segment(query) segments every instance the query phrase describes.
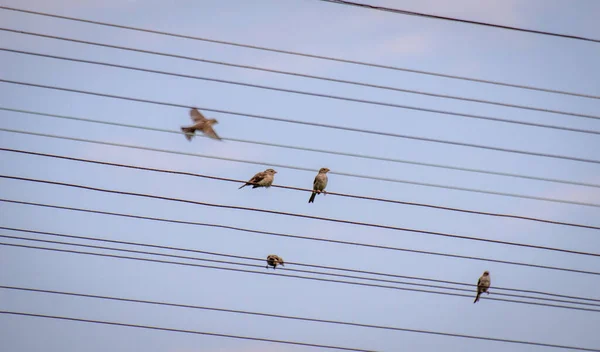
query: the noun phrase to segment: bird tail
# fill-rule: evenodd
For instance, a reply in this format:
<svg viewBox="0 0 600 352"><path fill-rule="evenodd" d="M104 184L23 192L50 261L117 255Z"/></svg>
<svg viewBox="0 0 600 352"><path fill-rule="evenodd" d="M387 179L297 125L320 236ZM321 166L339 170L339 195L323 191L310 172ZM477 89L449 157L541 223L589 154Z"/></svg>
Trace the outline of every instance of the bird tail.
<svg viewBox="0 0 600 352"><path fill-rule="evenodd" d="M195 129L192 127L181 127L182 132L184 133L187 140L190 141L191 141L194 135Z"/></svg>
<svg viewBox="0 0 600 352"><path fill-rule="evenodd" d="M481 293L479 292L478 292L476 297L473 303L475 303L479 301L479 298Z"/></svg>
<svg viewBox="0 0 600 352"><path fill-rule="evenodd" d="M309 203L313 203L315 199L316 196L316 192L312 192L312 194L308 202Z"/></svg>
<svg viewBox="0 0 600 352"><path fill-rule="evenodd" d="M243 184L241 187L237 188L240 189L248 185L248 183Z"/></svg>

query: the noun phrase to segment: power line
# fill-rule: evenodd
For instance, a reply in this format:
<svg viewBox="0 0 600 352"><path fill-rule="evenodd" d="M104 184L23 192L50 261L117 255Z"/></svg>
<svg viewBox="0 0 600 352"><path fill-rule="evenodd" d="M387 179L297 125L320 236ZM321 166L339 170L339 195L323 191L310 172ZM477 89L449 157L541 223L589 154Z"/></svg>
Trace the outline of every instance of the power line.
<svg viewBox="0 0 600 352"><path fill-rule="evenodd" d="M271 163L241 159L213 156L203 154L177 151L165 149L147 147L118 143L99 141L74 137L58 136L56 135L0 128L0 131L52 138L104 145L164 153L197 157L209 159L236 162L255 165L275 167L293 170L304 171L314 173L314 169L283 164ZM600 204L575 201L544 197L531 196L504 192L488 191L484 190L435 184L391 178L372 176L349 173L330 171L330 174L364 179L368 179L396 183L400 183L462 191L527 199L577 205L596 207L600 207Z"/></svg>
<svg viewBox="0 0 600 352"><path fill-rule="evenodd" d="M0 6L0 9L37 15L91 24L130 30L147 33L156 34L178 38L193 40L245 48L303 57L371 67L414 73L473 82L538 91L574 96L593 99L600 99L600 96L565 91L503 82L459 76L406 68L358 61L332 57L297 52L252 45L186 35L154 30L90 20L47 13L14 8L4 6Z"/></svg>
<svg viewBox="0 0 600 352"><path fill-rule="evenodd" d="M245 86L254 88L272 90L339 100L345 100L355 102L441 114L506 123L584 133L599 135L600 131L574 128L521 121L471 114L440 110L397 104L338 96L266 86L210 78L142 68L96 61L59 56L5 48L0 48L0 50L14 53L104 66L191 79L196 79ZM251 66L204 59L153 51L87 41L4 28L0 28L0 30L10 32L84 44L142 53L220 65L300 77L367 87L428 96L487 104L506 107L586 118L600 119L597 115L584 114L513 104L440 94L412 90L325 77Z"/></svg>
<svg viewBox="0 0 600 352"><path fill-rule="evenodd" d="M294 121L294 123L305 125L334 128L334 129L351 131L409 139L430 142L482 149L533 156L566 160L589 163L600 164L600 160L581 158L554 154L533 152L499 147L486 146L477 144L443 140L431 138L410 136L392 133L370 131L358 129L315 123ZM68 92L118 99L167 106L187 108L193 108L193 107L172 103L160 102L152 100L128 97L121 96L110 94L93 92L75 89L53 86L25 82L0 79L0 82L6 83ZM243 114L238 115L254 118L258 115ZM217 111L216 109L198 108L207 111ZM287 123L294 120L286 120ZM284 119L278 119L280 122Z"/></svg>
<svg viewBox="0 0 600 352"><path fill-rule="evenodd" d="M461 212L472 214L518 219L558 225L600 230L600 227L596 226L563 222L545 219L508 214L504 214L476 211L457 208L394 200L382 198L362 196L341 193L327 192L327 194L349 198L368 200L396 204L424 207L441 210ZM0 151L2 151L67 160L100 165L163 173L197 177L215 180L238 183L245 183L245 180L234 179L207 175L181 171L154 168L124 164L64 156L53 154L34 152L0 147ZM288 186L276 185L271 185L271 187L297 191L312 192L312 189L308 189Z"/></svg>
<svg viewBox="0 0 600 352"><path fill-rule="evenodd" d="M280 233L276 232L251 229L221 224L199 222L170 219L104 211L39 203L4 199L0 199L0 202L41 207L55 209L72 211L95 214L106 215L143 220L177 224L199 226L224 229L256 234L304 240L355 246L369 248L438 256L459 259L471 260L519 266L550 270L587 274L589 272L575 269L541 265L511 261L507 261L488 258L453 254L396 247L364 243L323 238ZM572 296L560 295L556 297L576 298ZM525 292L539 294L539 291L522 291Z"/></svg>
<svg viewBox="0 0 600 352"><path fill-rule="evenodd" d="M188 204L200 205L209 207L247 211L300 218L324 221L391 230L411 232L436 236L467 240L513 246L551 251L589 256L600 257L600 254L596 253L586 252L550 247L506 241L488 239L438 232L406 228L393 226L331 218L272 210L249 207L219 204L176 198L148 194L105 189L101 188L47 180L36 179L14 176L0 175L0 178L55 185L95 191L99 192L133 196L138 197L164 200ZM600 275L600 272L586 272L587 274Z"/></svg>
<svg viewBox="0 0 600 352"><path fill-rule="evenodd" d="M347 5L381 11L390 12L398 14L424 17L432 19L438 19L482 26L492 27L496 28L543 35L571 39L600 43L600 39L595 39L587 37L563 34L537 30L527 29L518 27L495 24L484 22L468 20L445 16L435 15L412 11L403 10L354 2L345 0L317 0L336 4Z"/></svg>
<svg viewBox="0 0 600 352"><path fill-rule="evenodd" d="M0 235L0 237L49 243L90 248L125 252L166 257L217 263L222 264L243 266L263 269L263 271L257 271L199 264L177 262L147 258L131 257L119 255L97 253L63 249L43 247L0 242L0 246L7 246L51 251L75 254L91 255L95 256L121 259L138 260L149 262L196 267L264 275L270 275L262 265L256 265L224 261L158 253L100 246L36 239L26 238L14 236ZM353 281L346 281L338 279L324 278L283 273L282 274L280 269L279 276L325 282L354 285L377 288L435 294L439 295L472 298L472 294L467 295L465 294L410 288ZM592 312L600 312L600 310L589 308L569 306L554 304L518 300L501 298L485 298L489 300L530 305L558 308ZM368 279L347 275L327 273L295 269L291 270L287 269L285 271L292 271L346 278L368 280ZM387 280L372 280L370 281L380 281L384 282Z"/></svg>
<svg viewBox="0 0 600 352"><path fill-rule="evenodd" d="M220 308L192 305L180 304L116 297L105 296L58 291L47 290L8 286L0 286L0 288L41 293L81 297L99 299L156 305L192 309L206 310L231 313L259 316L274 318L288 319L312 322L352 326L357 327L369 328L398 331L418 333L439 335L451 337L457 337L498 342L512 343L532 345L547 347L577 349L582 347L576 347L553 345L535 342L511 340L487 337L439 332L386 326L337 321L313 318L256 312Z"/></svg>
<svg viewBox="0 0 600 352"><path fill-rule="evenodd" d="M376 272L361 270L294 262L286 261L286 271L323 275L335 276L355 279L424 287L459 291L472 293L474 288L478 285L460 282L394 274ZM146 247L167 250L180 251L222 257L256 261L264 263L265 259L252 257L220 253L201 250L126 241L74 235L52 232L23 229L0 226L0 229L57 237L125 245ZM388 280L377 279L369 277L364 277L334 274L327 272L322 272L294 269L290 269L289 265L338 271L354 273L431 282L470 287L466 289L445 286ZM496 295L511 297L531 299L554 302L585 305L592 306L600 306L598 303L588 303L563 300L544 297L536 297L502 293L497 293ZM535 291L534 294L596 302L600 302L600 299L596 299L572 296L567 296L539 291ZM521 292L530 293L534 291L509 288L494 287L494 290L499 290L511 292ZM66 242L40 240L40 242L69 245L80 245ZM0 235L0 237L25 240L39 240L28 238L4 235ZM203 260L199 258L163 255L182 259ZM162 253L156 253L135 251L132 253L158 255L163 256ZM241 265L243 264L227 261L214 261L220 263ZM92 248L114 250L114 248L93 246Z"/></svg>
<svg viewBox="0 0 600 352"><path fill-rule="evenodd" d="M395 158L391 158L368 155L304 147L241 139L221 137L224 141L230 141L296 150L327 154L344 156L357 158L415 165L447 169L460 171L526 179L540 181L551 182L589 187L600 188L600 184L582 182L526 175L469 168L458 167L448 165L420 162ZM181 135L181 131L157 128L114 122L97 120L78 117L46 113L27 110L7 108L0 106L0 110L63 119L122 127ZM197 137L207 138L205 135L201 134Z"/></svg>
<svg viewBox="0 0 600 352"><path fill-rule="evenodd" d="M275 343L311 347L342 350L366 352L376 352L376 351L337 346L316 344L292 341L263 338L216 333L192 330L188 330L144 325L106 321L87 319L76 318L60 316L18 312L10 311L0 311L0 314L12 315L63 320L69 321L91 323L116 326L138 328L163 331L184 333L191 334L238 339ZM585 351L594 351L587 349L582 349ZM568 348L560 346L556 348Z"/></svg>

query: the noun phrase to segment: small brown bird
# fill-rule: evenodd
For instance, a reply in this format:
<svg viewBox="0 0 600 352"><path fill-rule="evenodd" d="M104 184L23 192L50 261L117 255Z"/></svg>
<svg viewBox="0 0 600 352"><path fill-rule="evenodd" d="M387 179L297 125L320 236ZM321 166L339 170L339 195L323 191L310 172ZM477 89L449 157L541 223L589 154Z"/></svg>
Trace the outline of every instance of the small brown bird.
<svg viewBox="0 0 600 352"><path fill-rule="evenodd" d="M313 184L313 191L310 198L309 199L308 203L313 203L315 199L316 195L321 193L325 194L325 189L327 185L328 181L327 173L331 170L325 167L320 169L318 174L315 178Z"/></svg>
<svg viewBox="0 0 600 352"><path fill-rule="evenodd" d="M246 186L250 185L254 186L251 188L263 187L267 188L271 186L274 180L274 175L278 172L270 168L256 174L247 182L238 189L240 189Z"/></svg>
<svg viewBox="0 0 600 352"><path fill-rule="evenodd" d="M275 271L276 266L279 265L284 266L284 262L282 258L276 255L272 254L267 256L267 264L266 268L268 269L269 266L272 266L274 269Z"/></svg>
<svg viewBox="0 0 600 352"><path fill-rule="evenodd" d="M194 123L192 126L185 127L181 127L182 132L184 132L186 137L188 141L191 141L195 134L196 130L203 132L207 136L214 139L221 140L221 138L217 135L212 126L219 122L215 119L206 119L196 108L190 109L190 116Z"/></svg>
<svg viewBox="0 0 600 352"><path fill-rule="evenodd" d="M477 285L477 295L473 303L475 303L479 301L479 296L480 298L481 293L485 292L489 294L488 290L491 284L491 279L488 271L485 271L481 277L479 279Z"/></svg>

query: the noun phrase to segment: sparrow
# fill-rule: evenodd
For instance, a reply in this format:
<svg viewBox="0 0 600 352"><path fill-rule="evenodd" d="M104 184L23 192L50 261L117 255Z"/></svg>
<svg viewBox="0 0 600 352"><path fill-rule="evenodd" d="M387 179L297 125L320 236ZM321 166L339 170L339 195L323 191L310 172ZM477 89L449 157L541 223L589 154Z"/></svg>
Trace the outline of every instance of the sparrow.
<svg viewBox="0 0 600 352"><path fill-rule="evenodd" d="M478 301L481 294L481 293L485 292L489 294L488 290L490 286L491 282L491 279L488 271L485 271L481 277L479 279L477 285L477 295L473 303L479 302Z"/></svg>
<svg viewBox="0 0 600 352"><path fill-rule="evenodd" d="M274 180L274 175L278 172L270 168L256 174L247 182L238 189L240 189L246 186L250 185L254 186L251 188L263 187L267 187L267 188L271 186Z"/></svg>
<svg viewBox="0 0 600 352"><path fill-rule="evenodd" d="M275 271L276 266L279 265L284 266L284 262L282 258L276 255L272 254L267 256L267 264L266 268L268 269L269 266L272 266L274 269Z"/></svg>
<svg viewBox="0 0 600 352"><path fill-rule="evenodd" d="M190 109L190 116L194 123L192 126L185 127L181 127L181 129L188 141L191 141L194 136L196 130L201 131L207 136L214 139L221 140L221 138L217 135L212 126L219 122L215 119L206 119L196 108Z"/></svg>
<svg viewBox="0 0 600 352"><path fill-rule="evenodd" d="M324 189L326 188L328 181L327 173L331 170L325 167L320 169L318 174L315 178L313 184L313 191L310 198L309 199L308 203L313 203L316 196L316 195L321 193L321 191L324 195L325 193Z"/></svg>

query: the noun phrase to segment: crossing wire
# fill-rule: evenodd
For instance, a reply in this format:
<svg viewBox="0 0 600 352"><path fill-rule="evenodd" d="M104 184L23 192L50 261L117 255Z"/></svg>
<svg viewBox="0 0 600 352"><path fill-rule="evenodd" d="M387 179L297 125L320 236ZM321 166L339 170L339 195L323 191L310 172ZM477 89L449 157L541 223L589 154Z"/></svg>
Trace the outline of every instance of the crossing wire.
<svg viewBox="0 0 600 352"><path fill-rule="evenodd" d="M220 266L214 266L170 261L147 258L131 257L119 255L71 250L0 242L0 246L4 246L43 250L74 254L90 255L120 259L139 260L148 262L206 268L213 269L237 272L250 273L262 275L269 275L262 265L256 265L240 263L167 254L108 247L74 243L26 238L14 236L0 235L3 238L16 239L82 247L141 254L200 261L216 263L223 265L234 265L258 268L262 268L264 271L256 271L244 269L231 268ZM449 296L473 298L472 294L468 295L456 293L402 287L353 281L346 281L338 279L325 278L283 273L279 269L278 276L317 281L361 286L366 287L389 289L433 294ZM500 298L485 298L488 300L522 304L591 312L600 312L600 310L589 308L569 306L555 304ZM349 275L323 273L312 271L294 269L292 270L286 269L285 271L292 271L309 273L314 274L359 279L366 279L353 277Z"/></svg>
<svg viewBox="0 0 600 352"><path fill-rule="evenodd" d="M163 331L219 337L257 341L264 342L311 347L340 350L366 352L376 352L378 351L353 348L309 343L293 341L271 339L267 338L261 338L249 336L245 336L217 333L192 330L179 329L145 325L133 324L98 320L86 319L52 315L37 314L11 311L0 311L0 314L12 315L62 320L66 321L90 323L114 326L137 328L146 329L157 331ZM567 348L560 346L556 348ZM581 349L587 351L589 349Z"/></svg>
<svg viewBox="0 0 600 352"><path fill-rule="evenodd" d="M286 260L286 271L335 276L364 280L398 284L459 291L472 293L474 289L476 290L477 285L460 282L394 274L385 273L362 270L293 262ZM202 250L152 244L109 239L52 232L8 227L0 226L0 229L18 232L82 240L143 247L186 252L222 257L240 259L254 261L265 262L265 258L259 258L221 253ZM334 274L327 272L320 272L294 269L290 269L289 265L338 271L387 277L407 279L469 287L469 289L401 281L376 279L371 277L342 275ZM589 303L543 297L538 297L501 293L495 295L511 297L531 299L554 302L585 305L600 307L599 303ZM509 288L494 287L494 290L528 293L532 291ZM596 299L572 296L568 298L579 300L583 300L591 302L600 302L600 299ZM535 294L556 297L564 297L554 293L536 291ZM14 236L0 235L0 237L16 239L32 239ZM73 243L52 241L47 243L74 245ZM220 263L241 265L241 264L228 261L215 261ZM163 254L147 252L136 252L134 253L161 255ZM177 256L177 258L199 260L203 259ZM93 247L100 249L112 249L108 247Z"/></svg>
<svg viewBox="0 0 600 352"><path fill-rule="evenodd" d="M343 197L389 203L423 207L435 209L498 217L509 218L566 226L590 229L600 230L599 226L588 225L557 221L545 219L515 215L476 211L457 208L411 202L401 201L375 197L360 196L356 195L332 192L326 194ZM124 164L64 156L53 154L34 152L0 147L1 151L52 158L115 167L154 172L197 177L215 180L237 183L245 183L245 180L227 178L174 170L153 168L148 167ZM276 185L272 185L269 187L313 193L313 189L308 189L288 186Z"/></svg>
<svg viewBox="0 0 600 352"><path fill-rule="evenodd" d="M587 274L587 272L575 269L541 265L511 261L500 260L487 257L478 257L412 249L364 243L323 238L297 235L252 229L213 223L179 220L113 212L56 205L5 199L0 198L0 202L63 210L94 214L105 215L134 219L176 224L198 226L224 229L262 235L274 236L309 241L355 246L369 248L437 256L486 262L527 267L539 269L551 270ZM563 295L556 295L557 297L572 298L578 299L578 297ZM539 291L524 291L521 292L540 294Z"/></svg>
<svg viewBox="0 0 600 352"><path fill-rule="evenodd" d="M179 308L214 311L257 316L272 318L287 319L320 323L332 324L349 326L407 332L439 335L491 341L533 345L548 347L577 349L582 347L574 347L543 344L536 342L510 340L487 337L439 332L404 328L339 321L313 318L256 312L212 307L152 301L137 299L86 294L71 292L58 291L28 288L2 285L0 288L11 290L15 290L58 295L98 299L154 305L175 307Z"/></svg>
<svg viewBox="0 0 600 352"><path fill-rule="evenodd" d="M504 25L495 24L484 22L456 18L452 17L436 15L412 11L398 9L381 6L377 6L345 0L316 0L318 1L351 6L358 7L387 12L405 15L416 16L434 19L438 19L475 25L491 27L508 30L516 31L549 36L600 43L600 39L595 39L587 37L550 32L546 31L536 30Z"/></svg>
<svg viewBox="0 0 600 352"><path fill-rule="evenodd" d="M216 208L246 211L308 219L340 223L351 225L384 229L398 231L418 233L450 238L497 244L550 251L573 254L596 257L600 257L600 254L596 253L572 250L536 245L474 237L431 231L406 228L394 226L348 220L309 215L250 207L219 204L169 197L140 193L112 190L96 187L87 186L69 183L5 175L0 175L0 178L16 180L35 183L55 185L99 192L162 200L188 204L199 205ZM600 272L580 271L589 274L596 275L600 275Z"/></svg>
<svg viewBox="0 0 600 352"><path fill-rule="evenodd" d="M340 130L352 131L371 134L388 136L420 141L483 149L502 152L549 158L566 160L589 163L600 164L600 160L574 157L570 156L534 152L498 147L488 146L471 143L467 143L430 138L413 136L360 129L316 123L295 121L298 124L332 128ZM185 108L189 109L194 107L180 104L170 103L138 98L128 97L104 93L93 92L75 89L10 80L0 79L0 82L19 85L82 94L131 101L166 106ZM217 112L223 112L221 110L202 108L202 110ZM259 115L242 114L238 115L254 118ZM289 122L295 120L287 120L284 122ZM277 119L282 122L285 119ZM275 120L272 117L267 119Z"/></svg>
<svg viewBox="0 0 600 352"><path fill-rule="evenodd" d="M314 148L295 146L266 142L224 137L220 136L222 140L229 141L288 149L343 156L365 159L407 164L447 169L461 171L493 175L518 178L540 181L566 184L589 187L600 188L600 184L541 177L510 173L460 167L448 165L420 162L407 160L344 152ZM9 108L0 106L0 110L25 114L84 122L108 125L150 131L168 133L181 135L181 130L172 130L107 121L47 113L36 111ZM197 137L206 138L210 138L200 133Z"/></svg>
<svg viewBox="0 0 600 352"><path fill-rule="evenodd" d="M0 128L0 131L45 137L66 140L118 147L164 153L197 157L216 160L220 160L248 164L281 168L293 170L304 171L314 173L315 169L275 163L269 163L244 159L213 156L203 154L177 151L159 148L145 147L133 145L101 141L72 137L60 136L49 134L17 130L4 128ZM544 197L531 196L519 194L468 188L405 180L384 177L372 176L350 173L330 171L329 174L365 179L375 180L396 183L400 183L462 191L527 199L585 206L596 207L600 207L600 204Z"/></svg>
<svg viewBox="0 0 600 352"><path fill-rule="evenodd" d="M270 52L309 58L377 68L420 74L438 77L447 78L514 88L573 96L594 99L600 99L600 96L532 86L468 77L400 67L359 61L313 54L304 53L260 46L207 38L142 28L79 18L59 15L44 12L21 9L4 6L0 6L0 9L66 20L103 26L117 28L178 38L198 41Z"/></svg>
<svg viewBox="0 0 600 352"><path fill-rule="evenodd" d="M339 96L260 85L211 78L143 68L97 61L60 56L6 48L0 48L1 51L60 60L104 66L191 79L195 79L276 91L340 100L427 112L498 122L567 131L599 135L599 131L536 123L472 114L463 113L398 104ZM542 112L587 118L600 119L597 115L584 114L498 102L439 94L411 90L352 81L310 75L278 70L269 69L252 66L235 64L219 61L201 59L185 56L145 50L61 37L4 28L0 27L0 31L4 31L90 45L168 57L241 68L314 79L368 87L450 99L494 105Z"/></svg>

